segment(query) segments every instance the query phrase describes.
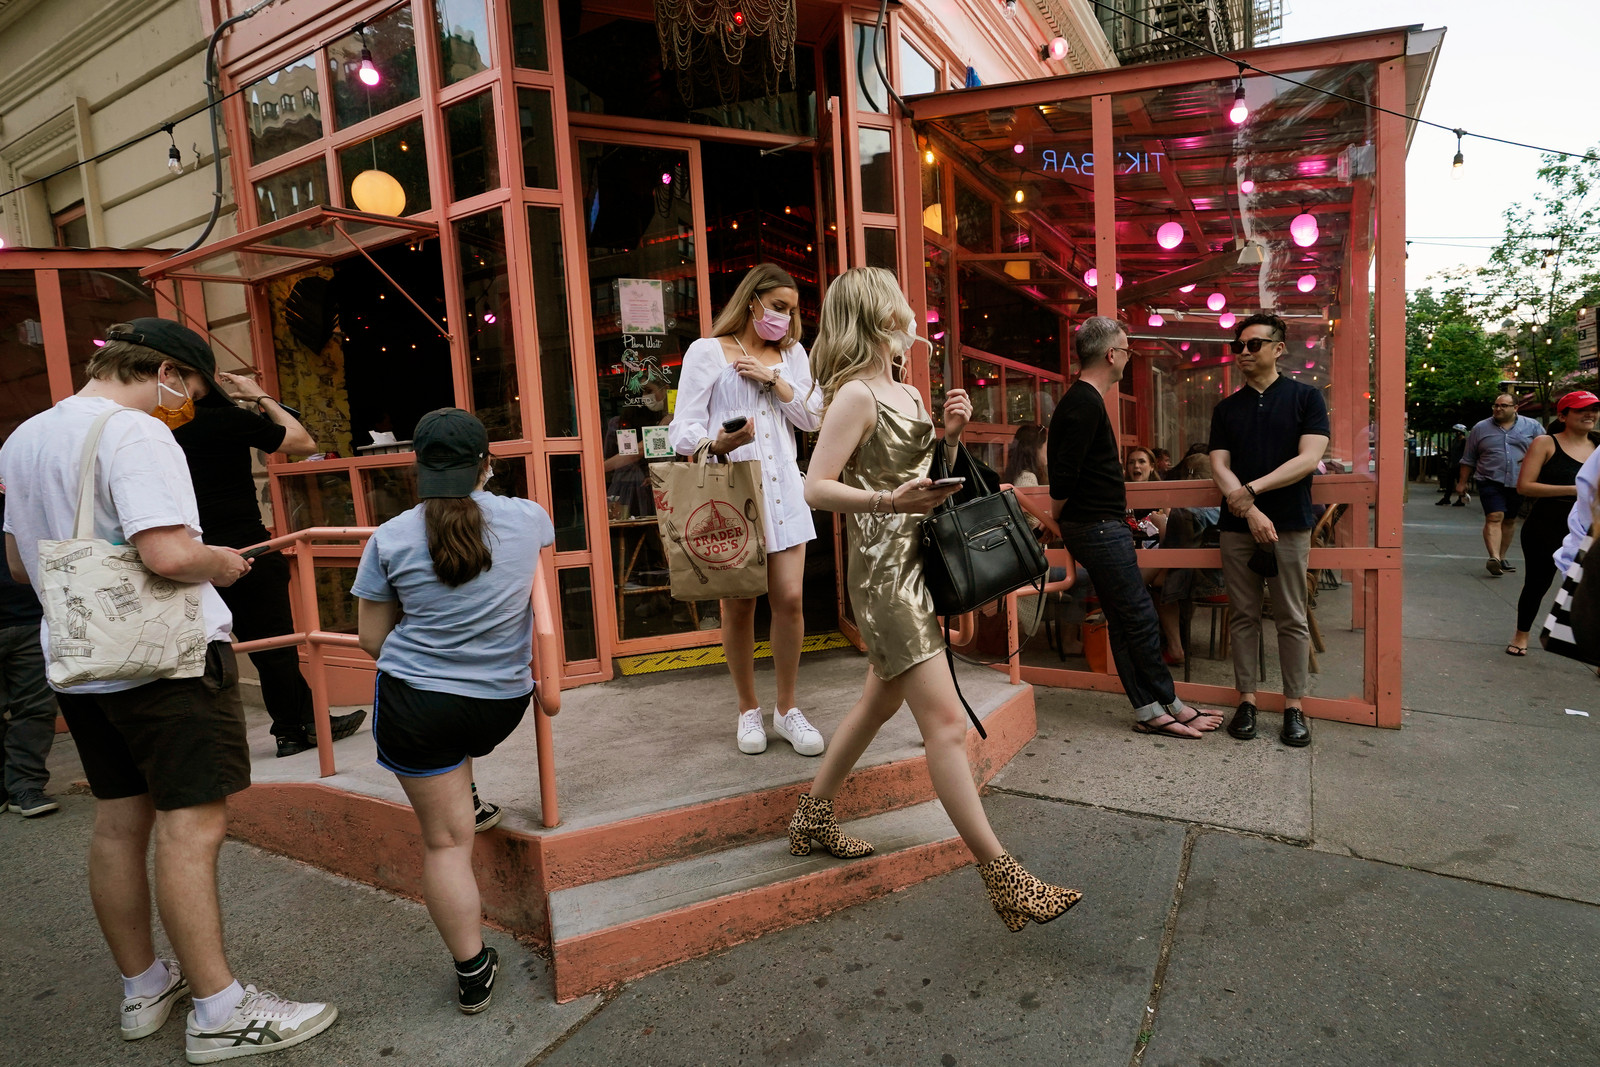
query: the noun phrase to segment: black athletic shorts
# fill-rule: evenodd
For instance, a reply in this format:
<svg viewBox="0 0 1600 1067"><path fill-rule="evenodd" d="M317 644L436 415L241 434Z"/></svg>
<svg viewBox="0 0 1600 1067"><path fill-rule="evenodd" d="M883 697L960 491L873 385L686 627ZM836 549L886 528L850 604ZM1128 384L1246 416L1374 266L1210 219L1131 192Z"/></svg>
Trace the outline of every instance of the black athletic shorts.
<svg viewBox="0 0 1600 1067"><path fill-rule="evenodd" d="M426 777L446 773L462 765L468 757L484 757L515 730L525 714L533 693L513 698L481 698L420 689L381 671L376 678L373 711L373 729L379 765L402 777Z"/></svg>
<svg viewBox="0 0 1600 1067"><path fill-rule="evenodd" d="M213 802L249 787L251 764L234 651L227 641L209 643L204 673L194 678L156 680L128 690L109 693L57 692L57 699L77 748L93 795L102 801L150 794L156 810L173 810Z"/></svg>

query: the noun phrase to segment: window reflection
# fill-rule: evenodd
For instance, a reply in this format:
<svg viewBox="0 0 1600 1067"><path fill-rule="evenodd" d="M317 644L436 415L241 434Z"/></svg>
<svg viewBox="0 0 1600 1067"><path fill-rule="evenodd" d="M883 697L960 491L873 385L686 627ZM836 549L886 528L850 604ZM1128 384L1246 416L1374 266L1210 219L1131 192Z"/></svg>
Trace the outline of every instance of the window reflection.
<svg viewBox="0 0 1600 1067"><path fill-rule="evenodd" d="M896 246L896 230L868 227L864 231L866 258L866 265L884 268L898 273Z"/></svg>
<svg viewBox="0 0 1600 1067"><path fill-rule="evenodd" d="M418 120L377 135L369 140L339 151L338 156L346 203L358 208L351 193L352 182L361 173L370 169L385 172L398 181L405 196L403 214L408 215L426 211L432 208L422 122Z"/></svg>
<svg viewBox="0 0 1600 1067"><path fill-rule="evenodd" d="M35 276L33 271L0 271L0 368L4 369L6 387L0 390L0 443L23 421L50 407L52 402L45 358L43 328L35 284Z"/></svg>
<svg viewBox="0 0 1600 1067"><path fill-rule="evenodd" d="M888 92L878 70L887 71L889 66L882 36L878 35L876 25L859 24L855 26L854 60L857 76L856 107L858 111L882 113L888 113Z"/></svg>
<svg viewBox="0 0 1600 1067"><path fill-rule="evenodd" d="M359 79L363 35L352 33L329 46L325 54L334 96L335 127L342 129L418 98L420 92L411 5L407 4L364 25L364 39L380 78L377 85L369 86Z"/></svg>
<svg viewBox="0 0 1600 1067"><path fill-rule="evenodd" d="M528 220L538 348L538 363L541 375L546 437L576 437L578 433L574 376L567 305L560 208L552 207L529 207Z"/></svg>
<svg viewBox="0 0 1600 1067"><path fill-rule="evenodd" d="M542 0L512 0L509 4L513 43L513 56L515 65L520 68L544 71L549 70L549 63L546 36L544 8Z"/></svg>
<svg viewBox="0 0 1600 1067"><path fill-rule="evenodd" d="M492 92L484 92L446 110L446 122L450 152L450 165L454 200L459 201L501 186L495 131L496 123Z"/></svg>
<svg viewBox="0 0 1600 1067"><path fill-rule="evenodd" d="M107 326L142 317L156 317L158 313L153 293L136 269L124 268L62 270L58 272L74 389L81 389L87 382L86 366L97 347L96 340L103 341Z"/></svg>
<svg viewBox="0 0 1600 1067"><path fill-rule="evenodd" d="M904 96L932 92L938 89L938 71L935 65L923 57L919 50L903 37L900 43L900 94Z"/></svg>
<svg viewBox="0 0 1600 1067"><path fill-rule="evenodd" d="M522 144L524 184L531 188L557 188L558 180L550 93L543 90L518 88L517 95Z"/></svg>
<svg viewBox="0 0 1600 1067"><path fill-rule="evenodd" d="M255 163L260 163L322 138L323 131L314 55L308 55L250 85L244 92L248 120L250 159Z"/></svg>
<svg viewBox="0 0 1600 1067"><path fill-rule="evenodd" d="M487 13L484 0L434 0L440 48L441 77L445 85L453 84L492 66Z"/></svg>
<svg viewBox="0 0 1600 1067"><path fill-rule="evenodd" d="M860 180L862 211L890 214L894 211L894 186L896 175L893 169L892 140L889 130L861 127L859 133Z"/></svg>
<svg viewBox="0 0 1600 1067"><path fill-rule="evenodd" d="M555 530L555 550L559 552L570 551L581 551L588 547L584 491L581 473L582 457L577 454L552 454L549 459L552 510L551 515Z"/></svg>
<svg viewBox="0 0 1600 1067"><path fill-rule="evenodd" d="M474 412L487 427L491 441L521 438L520 390L509 303L509 280L502 212L498 208L455 223L463 292L466 305L466 333Z"/></svg>
<svg viewBox="0 0 1600 1067"><path fill-rule="evenodd" d="M257 204L257 223L261 224L290 216L327 202L326 166L321 157L310 162L270 176L254 184Z"/></svg>

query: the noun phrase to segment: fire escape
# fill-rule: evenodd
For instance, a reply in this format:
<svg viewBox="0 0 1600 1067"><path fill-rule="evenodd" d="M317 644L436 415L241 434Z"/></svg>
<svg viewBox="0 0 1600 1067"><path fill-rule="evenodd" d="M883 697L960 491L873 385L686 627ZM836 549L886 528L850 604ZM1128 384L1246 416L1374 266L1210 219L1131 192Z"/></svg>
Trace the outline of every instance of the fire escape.
<svg viewBox="0 0 1600 1067"><path fill-rule="evenodd" d="M1097 5L1101 26L1121 64L1135 64L1181 58L1197 54L1197 49L1184 41L1199 42L1218 52L1230 52L1270 44L1282 28L1284 0L1110 0L1104 5Z"/></svg>

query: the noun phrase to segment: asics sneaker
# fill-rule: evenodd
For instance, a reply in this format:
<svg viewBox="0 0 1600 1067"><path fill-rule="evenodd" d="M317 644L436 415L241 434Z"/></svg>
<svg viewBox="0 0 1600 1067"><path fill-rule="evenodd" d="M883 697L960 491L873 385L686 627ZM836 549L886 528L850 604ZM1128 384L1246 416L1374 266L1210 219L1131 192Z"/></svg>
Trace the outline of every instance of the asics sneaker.
<svg viewBox="0 0 1600 1067"><path fill-rule="evenodd" d="M767 737L762 721L761 708L754 708L741 713L738 722L738 747L741 752L747 754L758 754L764 752L767 746Z"/></svg>
<svg viewBox="0 0 1600 1067"><path fill-rule="evenodd" d="M333 1005L318 1003L303 1003L287 1000L269 991L259 990L253 985L245 985L245 995L228 1020L219 1029L199 1030L194 1011L189 1012L186 1034L186 1060L192 1064L210 1063L237 1057L279 1051L305 1041L326 1029L337 1019L338 1011Z"/></svg>
<svg viewBox="0 0 1600 1067"><path fill-rule="evenodd" d="M158 996L124 998L121 1013L121 1033L124 1040L133 1041L149 1036L163 1027L177 1002L190 991L177 960L167 959L163 961L168 973L168 984Z"/></svg>
<svg viewBox="0 0 1600 1067"><path fill-rule="evenodd" d="M778 735L789 742L797 753L806 756L820 755L824 750L825 744L822 734L808 721L799 708L790 708L786 714L774 709L773 728Z"/></svg>

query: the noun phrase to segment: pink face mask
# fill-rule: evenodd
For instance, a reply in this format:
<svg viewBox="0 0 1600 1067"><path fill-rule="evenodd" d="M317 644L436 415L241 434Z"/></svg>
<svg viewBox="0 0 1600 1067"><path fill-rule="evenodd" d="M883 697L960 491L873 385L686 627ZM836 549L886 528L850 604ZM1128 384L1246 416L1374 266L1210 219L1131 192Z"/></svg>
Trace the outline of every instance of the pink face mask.
<svg viewBox="0 0 1600 1067"><path fill-rule="evenodd" d="M757 296L756 305L761 309L762 315L755 320L755 329L758 335L768 342L776 342L785 336L790 327L791 319L788 314L767 309Z"/></svg>

